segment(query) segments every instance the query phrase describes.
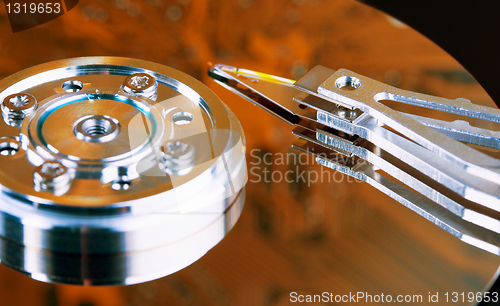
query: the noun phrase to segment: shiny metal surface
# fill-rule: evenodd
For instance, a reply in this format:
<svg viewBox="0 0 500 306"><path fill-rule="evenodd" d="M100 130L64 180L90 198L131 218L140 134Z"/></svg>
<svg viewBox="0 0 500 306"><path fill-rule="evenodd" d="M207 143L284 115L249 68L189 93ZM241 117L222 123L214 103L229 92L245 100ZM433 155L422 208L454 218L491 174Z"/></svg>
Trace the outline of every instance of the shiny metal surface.
<svg viewBox="0 0 500 306"><path fill-rule="evenodd" d="M20 126L24 118L28 115L34 112L37 106L37 102L35 98L31 95L23 93L19 93L17 94L12 94L4 98L4 99L1 105L2 114L5 123L14 126Z"/></svg>
<svg viewBox="0 0 500 306"><path fill-rule="evenodd" d="M475 212L466 211L458 205L454 207L441 205L437 205L424 186L415 186L421 184L420 182L413 182L413 186L418 188L408 189L387 177L375 171L378 170L369 163L359 163L352 167L342 166L342 162L337 158L326 158L328 151L323 148L311 144L307 142L297 142L292 146L301 151L317 156L317 162L322 165L362 180L366 182L389 196L405 206L446 231L465 242L493 253L497 254L500 247L500 236L498 235L499 225L497 220L483 216L476 221L478 225L472 224L467 220L469 215L472 216ZM491 229L486 229L483 227L490 227Z"/></svg>
<svg viewBox="0 0 500 306"><path fill-rule="evenodd" d="M20 119L20 127L10 125L8 121L0 123L0 136L3 142L0 164L0 258L2 263L41 281L91 285L133 284L165 276L181 269L197 260L222 239L238 219L244 202L244 186L246 182L245 142L241 126L230 110L203 84L176 70L146 61L108 57L91 57L57 61L29 68L0 81L0 100L5 101L20 93L38 100L38 108ZM191 143L176 151L172 144L180 144Z"/></svg>
<svg viewBox="0 0 500 306"><path fill-rule="evenodd" d="M434 152L445 157L470 173L493 182L498 182L500 178L500 161L479 152L459 142L451 141L447 136L421 124L406 116L384 105L380 101L386 100L409 104L426 108L433 109L494 122L500 122L500 110L473 104L468 100L459 98L452 100L401 90L370 79L347 70L340 69L321 84L317 90L321 96L346 103L352 108L356 108L368 113L390 127L394 128L405 136ZM359 78L362 84L356 90L342 91L336 86L338 79L353 76Z"/></svg>
<svg viewBox="0 0 500 306"><path fill-rule="evenodd" d="M218 83L267 110L296 127L293 132L302 139L292 146L303 152L314 155L318 163L368 183L438 226L465 242L500 256L500 187L498 183L499 160L467 144L494 149L498 147L497 131L471 126L464 120L446 121L400 112L382 103L388 101L402 103L492 122L499 122L500 110L473 104L465 99L452 100L401 90L344 69L335 71L325 67L318 66L292 85L277 78L256 72L252 74L245 71L242 78L242 69L217 64L208 72Z"/></svg>

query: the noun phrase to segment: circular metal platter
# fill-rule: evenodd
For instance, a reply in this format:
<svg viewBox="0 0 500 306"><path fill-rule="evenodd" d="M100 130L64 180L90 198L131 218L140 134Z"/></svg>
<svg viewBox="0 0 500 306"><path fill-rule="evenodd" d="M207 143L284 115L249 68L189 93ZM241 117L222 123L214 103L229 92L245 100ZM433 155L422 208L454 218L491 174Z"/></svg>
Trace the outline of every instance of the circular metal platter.
<svg viewBox="0 0 500 306"><path fill-rule="evenodd" d="M0 247L2 263L28 274L41 281L77 284L132 284L157 278L175 272L194 262L220 241L236 222L242 209L246 176L244 136L240 124L230 110L204 85L179 71L146 61L109 57L90 57L56 61L27 69L0 81L0 97L3 120L0 124L0 182L2 190L0 197Z"/></svg>

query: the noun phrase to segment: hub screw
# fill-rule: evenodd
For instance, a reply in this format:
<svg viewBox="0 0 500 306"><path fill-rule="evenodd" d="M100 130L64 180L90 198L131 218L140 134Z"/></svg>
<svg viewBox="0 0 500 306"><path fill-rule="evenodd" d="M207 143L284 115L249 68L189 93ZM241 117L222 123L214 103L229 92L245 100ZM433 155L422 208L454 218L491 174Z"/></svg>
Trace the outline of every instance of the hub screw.
<svg viewBox="0 0 500 306"><path fill-rule="evenodd" d="M161 147L161 159L162 163L159 165L163 164L163 170L169 174L182 175L187 174L191 170L194 165L194 147L189 143L185 141L181 140L175 140L167 143Z"/></svg>
<svg viewBox="0 0 500 306"><path fill-rule="evenodd" d="M24 93L17 93L8 96L3 100L0 107L2 111L2 115L4 120L7 125L19 127L25 117L31 114L36 110L37 106L37 102L34 96Z"/></svg>
<svg viewBox="0 0 500 306"><path fill-rule="evenodd" d="M131 179L128 174L129 170L125 167L118 167L118 178L111 182L111 187L113 190L120 191L124 191L129 189L132 183Z"/></svg>
<svg viewBox="0 0 500 306"><path fill-rule="evenodd" d="M43 191L52 192L57 195L65 193L68 190L70 181L70 176L66 167L60 163L55 161L49 161L51 162L46 162L39 166L35 168L34 175L34 183L36 191Z"/></svg>
<svg viewBox="0 0 500 306"><path fill-rule="evenodd" d="M156 94L158 85L156 79L152 76L148 74L144 73L136 73L127 77L124 81L121 88L123 91L129 94L137 95L149 98L153 98Z"/></svg>

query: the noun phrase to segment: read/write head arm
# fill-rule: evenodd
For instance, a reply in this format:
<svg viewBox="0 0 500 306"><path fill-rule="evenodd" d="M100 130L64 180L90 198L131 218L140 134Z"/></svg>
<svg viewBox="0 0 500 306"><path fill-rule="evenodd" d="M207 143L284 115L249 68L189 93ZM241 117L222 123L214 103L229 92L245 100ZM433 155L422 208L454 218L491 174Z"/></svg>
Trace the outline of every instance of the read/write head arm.
<svg viewBox="0 0 500 306"><path fill-rule="evenodd" d="M500 256L500 161L476 149L471 145L500 150L500 132L474 127L464 120L446 121L400 112L386 105L385 100L492 122L500 122L500 110L473 104L468 100L459 98L453 100L402 90L371 79L345 69L333 70L319 65L299 80L295 81L254 71L219 64L209 67L209 75L219 84L295 127L292 132L300 138L292 146L300 151L313 155L318 163L364 181L465 242Z"/></svg>

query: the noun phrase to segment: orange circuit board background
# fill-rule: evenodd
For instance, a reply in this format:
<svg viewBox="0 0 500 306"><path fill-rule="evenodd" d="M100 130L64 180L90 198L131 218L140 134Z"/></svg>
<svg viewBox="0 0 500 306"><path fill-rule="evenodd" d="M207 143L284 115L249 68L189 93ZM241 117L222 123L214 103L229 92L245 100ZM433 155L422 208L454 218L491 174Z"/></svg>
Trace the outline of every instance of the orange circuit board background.
<svg viewBox="0 0 500 306"><path fill-rule="evenodd" d="M365 292L371 294L420 294L424 296L423 306L429 293L474 292L482 291L495 273L500 263L500 258L465 244L371 187L319 166L311 159L295 163L293 157L291 127L219 86L207 76L208 62L222 63L295 79L299 78L316 65L323 65L334 69L345 68L401 88L449 98L463 97L479 104L494 105L488 95L455 60L433 43L409 27L377 10L351 0L81 0L75 8L53 21L18 33L12 33L4 6L0 10L0 78L31 66L62 58L102 55L139 58L167 65L194 76L213 90L235 113L243 125L247 140L249 178L245 207L238 223L223 241L197 262L174 274L158 280L126 287L84 287L41 283L0 265L0 305L90 306L151 305L290 305L290 292L306 294ZM299 181L292 183L276 179L288 170L309 173L326 173L317 183ZM275 175L274 182L265 179L264 170ZM258 162L264 158L274 163Z"/></svg>

